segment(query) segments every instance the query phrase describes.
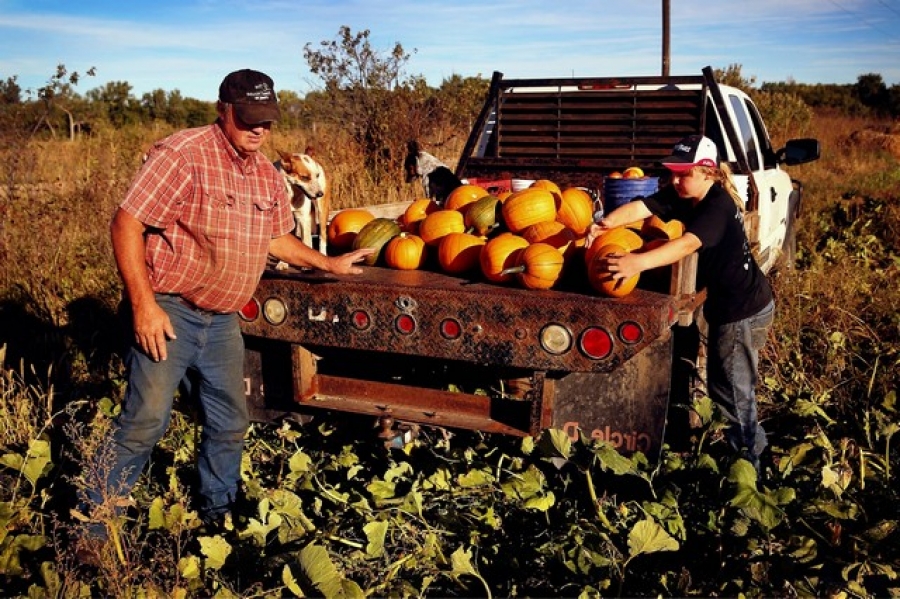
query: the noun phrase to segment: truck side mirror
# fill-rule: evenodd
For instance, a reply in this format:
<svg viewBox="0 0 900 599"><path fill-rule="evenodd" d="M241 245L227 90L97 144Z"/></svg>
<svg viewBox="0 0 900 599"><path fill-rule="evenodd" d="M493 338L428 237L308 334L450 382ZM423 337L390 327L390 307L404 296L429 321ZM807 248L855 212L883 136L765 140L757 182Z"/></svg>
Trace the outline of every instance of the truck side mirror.
<svg viewBox="0 0 900 599"><path fill-rule="evenodd" d="M787 141L785 147L779 150L776 155L779 163L783 163L789 166L797 165L817 160L820 156L820 145L818 139L808 138L801 138Z"/></svg>

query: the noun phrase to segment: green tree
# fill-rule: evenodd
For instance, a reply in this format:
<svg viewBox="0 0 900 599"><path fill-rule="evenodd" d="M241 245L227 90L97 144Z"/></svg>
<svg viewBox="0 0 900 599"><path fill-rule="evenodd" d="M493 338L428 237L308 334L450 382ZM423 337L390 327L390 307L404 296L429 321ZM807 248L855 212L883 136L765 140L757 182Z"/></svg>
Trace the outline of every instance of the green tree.
<svg viewBox="0 0 900 599"><path fill-rule="evenodd" d="M17 76L11 76L4 81L0 80L0 104L17 104L21 103L21 89L17 82Z"/></svg>
<svg viewBox="0 0 900 599"><path fill-rule="evenodd" d="M871 108L879 113L883 113L887 112L888 106L888 90L880 74L869 73L868 74L860 75L854 88L854 94L862 104Z"/></svg>
<svg viewBox="0 0 900 599"><path fill-rule="evenodd" d="M88 91L86 95L90 101L96 103L109 122L114 126L119 127L144 121L146 116L143 111L140 104L131 93L132 86L124 81L111 81L100 87Z"/></svg>
<svg viewBox="0 0 900 599"><path fill-rule="evenodd" d="M74 104L79 103L79 97L73 90L80 80L81 76L77 71L69 72L64 64L59 64L54 75L50 77L47 83L37 91L38 100L43 107L30 132L33 137L43 126L48 129L54 138L56 134L56 128L60 123L54 124L54 113L57 109L66 115L70 139L74 138L79 121L73 108ZM85 73L89 76L95 76L96 69L92 67ZM85 108L81 102L81 108Z"/></svg>
<svg viewBox="0 0 900 599"><path fill-rule="evenodd" d="M403 124L409 122L406 107L396 102L397 96L394 92L402 88L408 90L414 87L415 80L405 77L404 68L410 56L398 41L387 53L373 48L369 40L370 30L353 33L348 26L341 26L336 40L322 41L317 49L309 42L304 47L304 56L312 73L322 80L327 101L314 101L316 117L347 129L363 150L375 175L393 169L398 159L392 149L402 147L405 142L403 134L407 129Z"/></svg>
<svg viewBox="0 0 900 599"><path fill-rule="evenodd" d="M738 64L731 64L724 69L714 69L714 75L718 83L725 85L735 87L749 94L753 89L756 82L756 77L744 78L742 74L742 65Z"/></svg>

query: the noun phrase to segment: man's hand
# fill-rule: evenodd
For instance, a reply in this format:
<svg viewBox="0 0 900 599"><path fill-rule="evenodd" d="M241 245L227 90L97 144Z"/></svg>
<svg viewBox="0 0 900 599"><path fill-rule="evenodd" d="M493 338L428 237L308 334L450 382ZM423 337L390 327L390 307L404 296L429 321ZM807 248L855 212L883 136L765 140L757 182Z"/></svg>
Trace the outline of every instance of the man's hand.
<svg viewBox="0 0 900 599"><path fill-rule="evenodd" d="M362 248L341 255L330 258L328 264L328 271L337 274L353 274L357 275L363 272L362 268L354 265L362 261L367 257L373 254L375 250L371 248Z"/></svg>
<svg viewBox="0 0 900 599"><path fill-rule="evenodd" d="M167 341L176 338L175 332L168 315L156 302L144 302L139 306L133 306L133 327L135 335L135 340L141 349L155 361L167 360Z"/></svg>

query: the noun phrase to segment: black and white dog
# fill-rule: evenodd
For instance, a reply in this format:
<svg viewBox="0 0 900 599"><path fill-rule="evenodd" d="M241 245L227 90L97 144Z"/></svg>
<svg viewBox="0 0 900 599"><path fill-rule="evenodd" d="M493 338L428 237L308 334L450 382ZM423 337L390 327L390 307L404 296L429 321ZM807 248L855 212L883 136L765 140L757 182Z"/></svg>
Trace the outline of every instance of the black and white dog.
<svg viewBox="0 0 900 599"><path fill-rule="evenodd" d="M463 184L448 167L437 158L429 153L420 149L418 142L414 140L407 143L407 154L404 164L407 183L413 182L416 178L420 178L427 197L434 200L441 206L452 191Z"/></svg>

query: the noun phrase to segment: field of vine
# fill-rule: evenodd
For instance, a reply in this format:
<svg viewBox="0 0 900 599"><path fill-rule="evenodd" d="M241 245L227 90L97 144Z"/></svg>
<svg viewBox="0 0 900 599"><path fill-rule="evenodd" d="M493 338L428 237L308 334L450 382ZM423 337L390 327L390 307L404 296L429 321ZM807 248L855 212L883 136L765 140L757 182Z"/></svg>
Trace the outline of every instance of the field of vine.
<svg viewBox="0 0 900 599"><path fill-rule="evenodd" d="M673 423L691 411L695 428L677 431L680 442L664 448L661 458L623 457L603 443L573 442L556 429L527 439L428 429L404 447L385 448L376 438L370 421L337 414L301 423L255 424L248 436L243 466L244 492L238 512L222 534L205 534L193 506L196 429L189 405L176 413L123 519L108 519L113 538L98 570L74 562L72 547L85 525L73 512L89 462L122 397L121 331L114 316L121 289L112 259L107 224L149 142L167 132L148 127L125 127L70 141L22 141L0 151L0 595L31 597L139 596L144 597L418 597L779 596L900 597L900 436L900 294L900 131L886 123L853 117L817 115L804 135L821 139L822 159L790 170L805 188L797 267L773 277L778 307L777 320L761 360L760 408L772 448L763 477L733 457L722 438L723 419L701 391L690 406L672 405ZM332 176L336 208L413 199L420 191L402 180L373 184L363 162L339 132L275 131L265 154L313 144ZM450 142L439 150L449 162L461 149Z"/></svg>

